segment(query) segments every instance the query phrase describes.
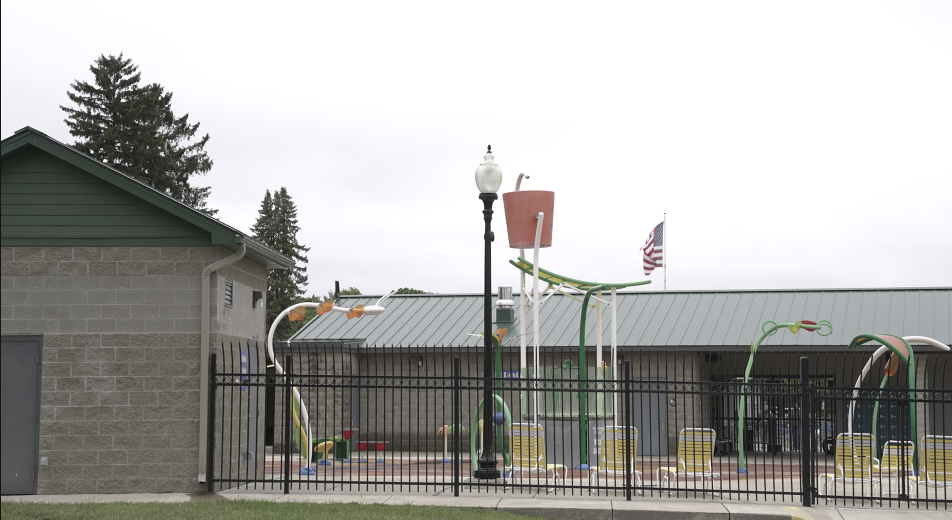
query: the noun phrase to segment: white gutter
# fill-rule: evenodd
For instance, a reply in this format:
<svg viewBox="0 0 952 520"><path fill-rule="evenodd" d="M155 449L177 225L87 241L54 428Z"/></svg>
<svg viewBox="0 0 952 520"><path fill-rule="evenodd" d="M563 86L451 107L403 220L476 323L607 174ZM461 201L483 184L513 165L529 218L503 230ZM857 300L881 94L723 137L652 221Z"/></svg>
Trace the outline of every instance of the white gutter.
<svg viewBox="0 0 952 520"><path fill-rule="evenodd" d="M201 291L201 334L200 373L200 425L199 430L198 481L202 483L206 482L207 469L208 419L208 406L209 383L207 379L209 372L210 334L210 316L211 312L210 291L210 277L212 273L241 259L245 255L246 249L245 243L241 243L237 252L206 267L202 272Z"/></svg>

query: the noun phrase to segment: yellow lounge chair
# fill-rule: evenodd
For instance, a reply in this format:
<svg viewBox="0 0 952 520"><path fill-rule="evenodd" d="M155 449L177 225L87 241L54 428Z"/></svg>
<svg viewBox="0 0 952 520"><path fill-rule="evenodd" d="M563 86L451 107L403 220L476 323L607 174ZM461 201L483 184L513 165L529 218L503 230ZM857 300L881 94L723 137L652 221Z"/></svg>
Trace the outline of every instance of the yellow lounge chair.
<svg viewBox="0 0 952 520"><path fill-rule="evenodd" d="M874 462L874 469L879 475L881 483L884 474L889 477L894 476L898 479L896 489L900 489L899 482L904 478L906 479L909 496L914 499L916 495L918 478L914 474L913 458L915 447L914 443L910 441L889 440L884 445L881 459L878 465Z"/></svg>
<svg viewBox="0 0 952 520"><path fill-rule="evenodd" d="M721 475L713 471L712 465L716 434L712 428L685 428L679 433L678 442L678 467L661 467L656 470L656 477L659 487L668 487L670 497L670 480L681 478L701 478L703 490L706 484L710 480L713 496L720 496L713 489L713 479L720 479Z"/></svg>
<svg viewBox="0 0 952 520"><path fill-rule="evenodd" d="M562 471L561 479L565 478L566 467L561 464L548 464L546 458L544 429L539 424L519 423L513 423L510 428L511 448L512 452L511 465L505 469L511 475L518 472L521 480L524 472L533 473L544 473L548 484L549 472L557 486L560 478L558 470L560 467Z"/></svg>
<svg viewBox="0 0 952 520"><path fill-rule="evenodd" d="M597 495L598 474L617 476L625 476L631 473L634 477L636 486L642 486L642 472L635 469L635 464L637 456L638 438L639 433L636 427L610 426L600 429L598 441L598 465L589 468L590 495L594 487ZM626 451L626 437L628 442L627 455ZM626 457L629 463L626 469ZM642 489L640 494L645 495Z"/></svg>
<svg viewBox="0 0 952 520"><path fill-rule="evenodd" d="M925 435L920 442L920 464L921 468L918 483L927 487L944 488L952 488L952 436Z"/></svg>
<svg viewBox="0 0 952 520"><path fill-rule="evenodd" d="M860 484L860 497L872 497L879 502L879 496L876 492L876 486L880 481L873 471L874 462L873 453L874 439L871 433L842 433L836 436L835 445L835 473L825 473L818 476L824 485L822 494L827 495L831 484L835 487L835 482L841 482L845 485L850 484ZM865 494L866 484L870 486L870 495Z"/></svg>

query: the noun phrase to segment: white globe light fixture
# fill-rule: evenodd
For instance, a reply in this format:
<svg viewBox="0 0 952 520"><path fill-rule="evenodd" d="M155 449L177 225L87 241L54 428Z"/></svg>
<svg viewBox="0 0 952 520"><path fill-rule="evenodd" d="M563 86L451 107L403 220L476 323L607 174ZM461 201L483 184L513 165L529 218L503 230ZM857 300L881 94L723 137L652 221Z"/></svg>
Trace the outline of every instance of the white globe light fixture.
<svg viewBox="0 0 952 520"><path fill-rule="evenodd" d="M493 162L494 156L491 151L491 146L488 146L486 154L484 156L484 162L476 169L475 176L475 181L481 194L497 193L502 183L502 172L500 167Z"/></svg>

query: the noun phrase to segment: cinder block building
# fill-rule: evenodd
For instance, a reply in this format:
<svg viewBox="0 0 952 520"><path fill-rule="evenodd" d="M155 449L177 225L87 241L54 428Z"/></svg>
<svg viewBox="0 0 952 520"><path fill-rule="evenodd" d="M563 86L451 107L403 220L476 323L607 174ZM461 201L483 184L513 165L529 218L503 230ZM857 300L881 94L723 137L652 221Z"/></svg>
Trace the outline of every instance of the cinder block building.
<svg viewBox="0 0 952 520"><path fill-rule="evenodd" d="M2 494L128 493L133 492L194 492L203 490L206 442L208 358L224 344L241 345L254 356L254 342L266 339L265 316L268 270L293 267L293 261L249 238L247 234L203 214L28 126L2 141L2 220L0 226L2 261ZM257 403L259 396L248 396L249 403Z"/></svg>

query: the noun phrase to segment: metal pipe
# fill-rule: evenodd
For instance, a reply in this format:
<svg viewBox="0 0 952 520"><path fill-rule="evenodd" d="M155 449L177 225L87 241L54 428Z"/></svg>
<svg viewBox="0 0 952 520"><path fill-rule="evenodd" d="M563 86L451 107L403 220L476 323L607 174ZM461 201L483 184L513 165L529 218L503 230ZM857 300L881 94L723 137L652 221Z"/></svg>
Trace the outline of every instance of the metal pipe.
<svg viewBox="0 0 952 520"><path fill-rule="evenodd" d="M210 278L211 274L222 268L238 261L245 255L246 247L244 243L240 243L237 252L205 267L202 273L201 295L200 374L199 446L198 463L199 461L198 481L202 483L206 482L207 460L207 451L209 392L209 383L206 378L209 373L210 333L210 316L211 312L210 291Z"/></svg>

